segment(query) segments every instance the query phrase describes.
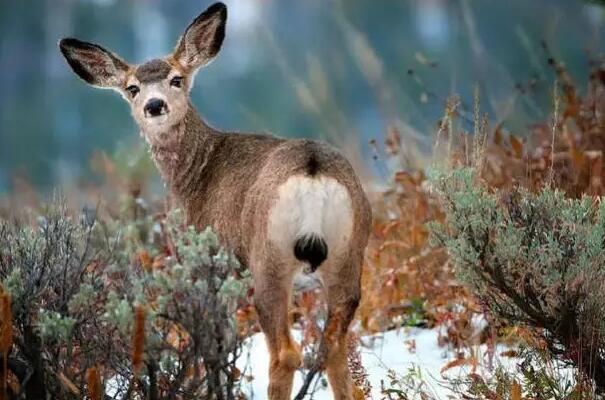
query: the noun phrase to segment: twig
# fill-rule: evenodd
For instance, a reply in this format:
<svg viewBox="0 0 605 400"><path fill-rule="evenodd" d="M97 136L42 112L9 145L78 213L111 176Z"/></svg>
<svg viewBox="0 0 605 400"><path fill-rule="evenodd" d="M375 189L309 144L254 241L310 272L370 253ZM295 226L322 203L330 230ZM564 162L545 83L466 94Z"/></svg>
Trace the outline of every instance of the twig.
<svg viewBox="0 0 605 400"><path fill-rule="evenodd" d="M554 152L556 133L558 124L560 100L558 92L558 78L555 78L553 90L553 101L554 107L553 120L551 129L552 133L551 144L551 160L550 167L549 176L547 180L547 185L552 185L554 178Z"/></svg>
<svg viewBox="0 0 605 400"><path fill-rule="evenodd" d="M322 371L325 361L327 354L327 346L325 342L325 332L323 332L318 351L311 367L305 378L302 386L294 399L295 400L303 400L308 393L311 384L318 374Z"/></svg>

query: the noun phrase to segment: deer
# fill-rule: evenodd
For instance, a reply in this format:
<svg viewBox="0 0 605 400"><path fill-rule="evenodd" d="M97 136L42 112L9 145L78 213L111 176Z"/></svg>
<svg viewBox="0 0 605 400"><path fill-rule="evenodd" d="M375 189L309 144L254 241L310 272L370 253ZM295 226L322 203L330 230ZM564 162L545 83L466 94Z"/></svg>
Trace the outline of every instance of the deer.
<svg viewBox="0 0 605 400"><path fill-rule="evenodd" d="M340 151L325 142L306 139L287 139L268 134L224 132L211 127L197 112L190 95L196 73L215 59L225 39L227 7L218 1L194 19L181 36L172 54L136 65L128 63L114 53L96 44L70 38L60 40L59 49L74 73L93 87L116 90L126 100L160 174L184 212L186 223L201 231L210 225L220 239L251 272L254 289L253 300L270 356L268 395L269 400L290 399L294 373L301 365L301 350L290 333L289 307L292 300L293 280L298 273L316 274L326 298L328 313L319 347L317 370L326 371L334 399L353 400L353 385L348 365L347 333L361 298L361 276L365 250L369 237L372 214L368 199L352 166Z"/></svg>

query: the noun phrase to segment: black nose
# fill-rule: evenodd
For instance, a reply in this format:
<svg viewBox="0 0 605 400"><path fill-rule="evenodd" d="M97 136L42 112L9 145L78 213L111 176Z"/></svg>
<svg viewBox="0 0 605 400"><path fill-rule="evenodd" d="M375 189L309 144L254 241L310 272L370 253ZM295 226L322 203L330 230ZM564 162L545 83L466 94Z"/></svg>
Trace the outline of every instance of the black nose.
<svg viewBox="0 0 605 400"><path fill-rule="evenodd" d="M157 98L151 98L146 104L144 108L145 113L150 115L151 116L158 116L162 114L163 109L167 108L166 107L166 103L162 100Z"/></svg>

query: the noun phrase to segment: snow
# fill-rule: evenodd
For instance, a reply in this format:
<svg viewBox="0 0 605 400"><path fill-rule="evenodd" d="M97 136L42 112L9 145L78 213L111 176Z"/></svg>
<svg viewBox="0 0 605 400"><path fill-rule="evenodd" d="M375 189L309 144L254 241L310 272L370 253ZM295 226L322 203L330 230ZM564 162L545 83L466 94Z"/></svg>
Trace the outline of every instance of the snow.
<svg viewBox="0 0 605 400"><path fill-rule="evenodd" d="M419 370L426 384L424 391L438 399L454 398L452 392L442 385L443 381L441 370L448 362L454 359L455 355L438 345L439 329L430 329L408 328L362 338L363 346L361 350L362 362L367 371L372 388L372 399L379 399L383 397L380 392L382 379L388 384L387 371L392 370L400 377L406 375L411 368ZM238 366L246 376L252 375L254 379L244 384L244 392L252 399L265 399L268 380L269 357L263 334L258 333L246 342L248 354L241 357ZM490 374L484 367L487 351L485 344L472 349L479 360L478 374ZM451 378L464 378L471 370L471 366L460 366L444 371ZM313 397L317 400L332 399L330 389L320 384ZM495 365L499 364L514 372L517 359L496 357ZM295 376L293 395L296 394L302 383L302 374L299 370ZM496 355L509 349L503 346L496 346ZM410 348L411 343L416 345Z"/></svg>
<svg viewBox="0 0 605 400"><path fill-rule="evenodd" d="M451 383L452 379L464 378L473 371L471 365L463 365L448 369L442 373L443 366L456 358L454 352L439 346L439 334L446 328L439 327L432 329L406 328L360 338L362 345L360 351L363 365L366 370L372 389L372 398L377 400L385 398L381 393L381 381L385 380L385 386L389 387L388 371L392 370L400 380L411 374L422 377L416 381L422 382L422 391L437 400L445 400L461 398L451 391L451 385L446 385L446 378ZM247 339L244 345L244 352L237 362L238 367L245 377L242 381L242 388L249 400L262 400L267 398L266 391L268 383L269 356L263 333L258 333ZM497 345L493 353L492 368L488 368L488 350L486 345L478 345L464 351L467 357L471 352L478 362L476 373L485 378L492 376L496 367L501 366L507 371L515 373L519 359L499 356L502 352L512 349L503 345ZM557 383L562 387L573 382L574 370L554 363L550 366L557 377ZM312 399L319 400L332 400L328 382L324 377L316 386ZM116 392L120 378L114 375L106 384L106 393L111 394ZM293 396L297 393L302 383L303 374L298 370L295 375ZM480 317L472 321L476 333L487 323ZM412 388L403 388L410 399L422 398ZM300 331L293 330L294 338L299 340Z"/></svg>

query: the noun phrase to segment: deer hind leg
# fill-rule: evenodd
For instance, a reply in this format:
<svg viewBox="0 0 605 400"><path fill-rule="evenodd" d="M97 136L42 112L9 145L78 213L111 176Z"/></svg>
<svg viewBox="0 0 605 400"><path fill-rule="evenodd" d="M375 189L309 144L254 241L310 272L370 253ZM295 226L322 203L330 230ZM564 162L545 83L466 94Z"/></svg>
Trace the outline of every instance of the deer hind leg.
<svg viewBox="0 0 605 400"><path fill-rule="evenodd" d="M347 337L348 329L359 303L361 294L359 278L361 265L349 266L347 275L340 273L330 276L330 270L324 277L324 283L327 291L328 311L328 317L323 337L326 355L324 364L335 400L353 400L353 388L348 363L348 354Z"/></svg>
<svg viewBox="0 0 605 400"><path fill-rule="evenodd" d="M280 277L266 275L255 280L255 303L261 327L265 335L270 356L268 400L290 400L294 373L301 363L301 357L299 348L290 333L288 311L290 300L291 281Z"/></svg>

